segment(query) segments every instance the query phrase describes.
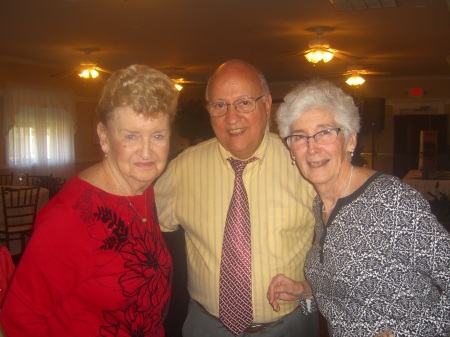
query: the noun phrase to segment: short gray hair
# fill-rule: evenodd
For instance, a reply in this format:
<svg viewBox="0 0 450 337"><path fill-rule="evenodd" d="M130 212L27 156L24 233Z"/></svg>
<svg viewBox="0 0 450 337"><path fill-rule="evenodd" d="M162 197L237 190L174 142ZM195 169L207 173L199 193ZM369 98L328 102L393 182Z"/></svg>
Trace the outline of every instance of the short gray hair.
<svg viewBox="0 0 450 337"><path fill-rule="evenodd" d="M276 114L276 118L280 135L283 138L290 135L292 129L292 125L304 114L312 109L321 109L332 113L335 121L343 130L346 138L353 133L358 133L360 129L360 118L358 108L355 104L353 98L349 95L344 93L342 89L329 81L318 79L314 79L304 82L298 85L290 92L285 97Z"/></svg>

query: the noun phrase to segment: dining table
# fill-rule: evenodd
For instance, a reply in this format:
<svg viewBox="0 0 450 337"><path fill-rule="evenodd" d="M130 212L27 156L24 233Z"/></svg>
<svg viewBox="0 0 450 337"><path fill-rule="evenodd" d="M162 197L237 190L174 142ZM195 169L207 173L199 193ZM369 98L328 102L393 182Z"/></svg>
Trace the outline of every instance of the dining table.
<svg viewBox="0 0 450 337"><path fill-rule="evenodd" d="M38 200L37 209L37 212L49 202L49 190L45 188L41 187L40 188ZM13 255L21 253L21 240L13 240L11 241L10 242L10 251L11 255ZM3 200L0 200L0 219L0 223L4 224L4 212L2 204ZM18 188L29 187L31 186L20 185L16 185L18 186L5 186L3 187ZM3 242L0 244L4 245L7 244ZM0 199L2 198L1 193L0 194Z"/></svg>
<svg viewBox="0 0 450 337"><path fill-rule="evenodd" d="M429 172L425 174L419 170L411 170L403 177L402 181L408 184L421 193L423 197L429 201L433 201L435 198L440 196L440 192L450 197L450 171L441 171Z"/></svg>

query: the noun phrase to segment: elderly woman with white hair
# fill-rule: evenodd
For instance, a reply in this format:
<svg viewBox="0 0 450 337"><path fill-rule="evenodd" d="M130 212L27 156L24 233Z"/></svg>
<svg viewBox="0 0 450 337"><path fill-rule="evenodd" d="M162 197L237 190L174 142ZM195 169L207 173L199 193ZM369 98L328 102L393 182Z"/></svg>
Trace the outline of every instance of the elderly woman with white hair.
<svg viewBox="0 0 450 337"><path fill-rule="evenodd" d="M268 299L274 310L279 310L278 300L300 300L304 304L310 300L316 305L328 322L329 333L333 336L445 336L450 332L450 235L431 212L428 202L416 191L395 177L366 168L353 166L351 161L357 142L357 134L360 128L360 118L352 97L330 82L319 80L311 80L296 87L285 98L277 113L278 127L302 175L313 184L318 194L311 205L315 216L315 237L313 246L308 253L305 268L307 282L297 282L280 273L274 277L268 291ZM305 310L314 310L314 305L304 306Z"/></svg>

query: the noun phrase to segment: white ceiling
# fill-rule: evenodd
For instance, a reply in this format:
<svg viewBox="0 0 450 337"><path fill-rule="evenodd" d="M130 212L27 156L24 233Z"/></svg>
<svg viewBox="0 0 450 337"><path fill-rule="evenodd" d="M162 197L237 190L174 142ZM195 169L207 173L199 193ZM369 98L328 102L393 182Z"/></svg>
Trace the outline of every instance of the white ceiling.
<svg viewBox="0 0 450 337"><path fill-rule="evenodd" d="M450 0L389 0L399 6L393 8L340 11L328 0L0 0L0 76L13 75L24 82L29 75L33 80L60 85L66 80L57 77L49 79L50 75L77 67L81 62L91 61L106 69L115 70L134 63L143 63L162 70L172 76L198 81L206 81L211 72L223 61L233 58L244 59L260 68L265 74L269 82L291 82L314 76L342 76L349 65L356 63L370 70L390 73L390 77L450 77ZM330 63L313 65L301 55L287 55L291 52L308 49L308 41L317 37L311 28L322 25L328 28L321 36L329 41L331 47L364 57L356 60L333 59ZM31 66L39 68L33 75L20 70ZM87 48L95 50L88 58L81 50ZM70 80L81 81L74 73Z"/></svg>

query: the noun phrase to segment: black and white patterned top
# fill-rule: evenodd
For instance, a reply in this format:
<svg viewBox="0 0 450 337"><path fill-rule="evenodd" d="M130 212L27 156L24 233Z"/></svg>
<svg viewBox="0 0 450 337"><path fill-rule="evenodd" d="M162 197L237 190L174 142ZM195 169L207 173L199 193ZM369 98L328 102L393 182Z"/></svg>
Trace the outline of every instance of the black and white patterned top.
<svg viewBox="0 0 450 337"><path fill-rule="evenodd" d="M393 176L377 173L352 194L339 200L325 227L321 218L322 203L318 195L312 204L316 220L314 245L308 254L305 269L307 278L311 285L317 306L328 322L329 333L333 336L373 336L377 333L390 330L397 336L450 336L450 235L431 213L428 202L416 191Z"/></svg>

